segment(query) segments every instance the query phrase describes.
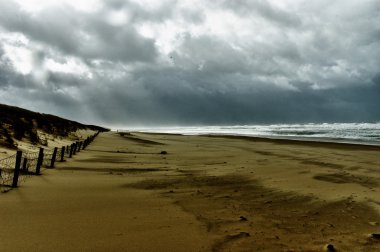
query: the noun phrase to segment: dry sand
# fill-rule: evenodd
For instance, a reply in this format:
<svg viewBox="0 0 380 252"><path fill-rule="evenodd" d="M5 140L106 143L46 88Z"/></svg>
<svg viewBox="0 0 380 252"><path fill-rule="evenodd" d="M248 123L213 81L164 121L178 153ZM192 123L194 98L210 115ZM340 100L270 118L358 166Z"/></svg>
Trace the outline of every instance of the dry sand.
<svg viewBox="0 0 380 252"><path fill-rule="evenodd" d="M49 134L38 130L38 135L39 139L47 144L42 146L41 144L37 145L31 143L25 140L25 138L21 140L14 140L17 146L17 149L28 152L37 152L40 146L47 149L52 149L55 147L60 147L64 146L69 145L75 141L79 140L83 140L90 136L94 135L97 132L93 130L87 130L81 129L74 132L72 132L66 137L58 137L52 134ZM0 160L8 157L15 154L15 149L11 149L0 146Z"/></svg>
<svg viewBox="0 0 380 252"><path fill-rule="evenodd" d="M380 157L380 148L362 146L236 137L181 136L177 135L133 133L122 137L113 132L100 134L88 148L66 162L57 164L57 168L43 171L43 175L29 179L18 188L0 196L0 241L1 251L323 251L326 244L331 244L339 251L380 251L380 241L367 236L372 233L380 233ZM164 150L168 154L159 154Z"/></svg>

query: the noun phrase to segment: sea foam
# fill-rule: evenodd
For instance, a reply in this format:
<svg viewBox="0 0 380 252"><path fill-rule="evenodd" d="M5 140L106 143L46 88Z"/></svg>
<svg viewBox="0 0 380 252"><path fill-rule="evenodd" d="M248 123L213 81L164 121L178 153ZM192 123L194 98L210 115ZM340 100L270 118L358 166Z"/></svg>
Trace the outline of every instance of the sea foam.
<svg viewBox="0 0 380 252"><path fill-rule="evenodd" d="M356 143L380 145L380 123L325 123L321 124L284 124L262 125L246 125L224 126L211 126L159 127L137 127L123 129L130 131L164 133L171 133L189 135L204 135L208 134L223 135L229 135L248 136L274 138L280 138L302 140Z"/></svg>

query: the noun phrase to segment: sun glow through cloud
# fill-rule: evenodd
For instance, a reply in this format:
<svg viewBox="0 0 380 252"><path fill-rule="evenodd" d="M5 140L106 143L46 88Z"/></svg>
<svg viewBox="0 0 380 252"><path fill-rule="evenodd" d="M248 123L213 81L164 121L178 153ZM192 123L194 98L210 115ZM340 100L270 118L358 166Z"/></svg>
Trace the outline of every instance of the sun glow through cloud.
<svg viewBox="0 0 380 252"><path fill-rule="evenodd" d="M25 48L8 45L4 45L4 49L6 54L6 57L10 59L11 62L15 68L15 70L22 74L26 75L31 73L33 69L33 53L29 50Z"/></svg>

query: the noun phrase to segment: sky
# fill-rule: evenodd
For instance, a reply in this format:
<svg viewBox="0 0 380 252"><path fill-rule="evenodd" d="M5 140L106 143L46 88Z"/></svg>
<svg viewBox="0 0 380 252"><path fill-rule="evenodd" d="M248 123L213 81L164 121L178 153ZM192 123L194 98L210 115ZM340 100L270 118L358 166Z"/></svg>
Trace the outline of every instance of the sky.
<svg viewBox="0 0 380 252"><path fill-rule="evenodd" d="M374 0L244 0L108 0L54 0L0 0L0 103L18 106L43 113L49 113L90 124L98 124L110 127L188 125L224 125L329 122L380 122L380 0Z"/></svg>

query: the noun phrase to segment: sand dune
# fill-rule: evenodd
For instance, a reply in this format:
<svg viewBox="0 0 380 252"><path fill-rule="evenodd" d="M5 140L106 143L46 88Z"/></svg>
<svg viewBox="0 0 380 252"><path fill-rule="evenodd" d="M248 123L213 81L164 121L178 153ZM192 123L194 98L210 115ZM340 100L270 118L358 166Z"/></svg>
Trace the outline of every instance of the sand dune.
<svg viewBox="0 0 380 252"><path fill-rule="evenodd" d="M57 164L57 168L44 171L43 175L29 179L19 188L0 195L0 226L0 244L5 251L322 251L328 243L340 251L380 251L380 242L368 235L380 232L379 159L380 148L349 145L267 140L254 138L228 137L188 136L137 133L121 136L113 132L100 134L92 144L73 159Z"/></svg>

